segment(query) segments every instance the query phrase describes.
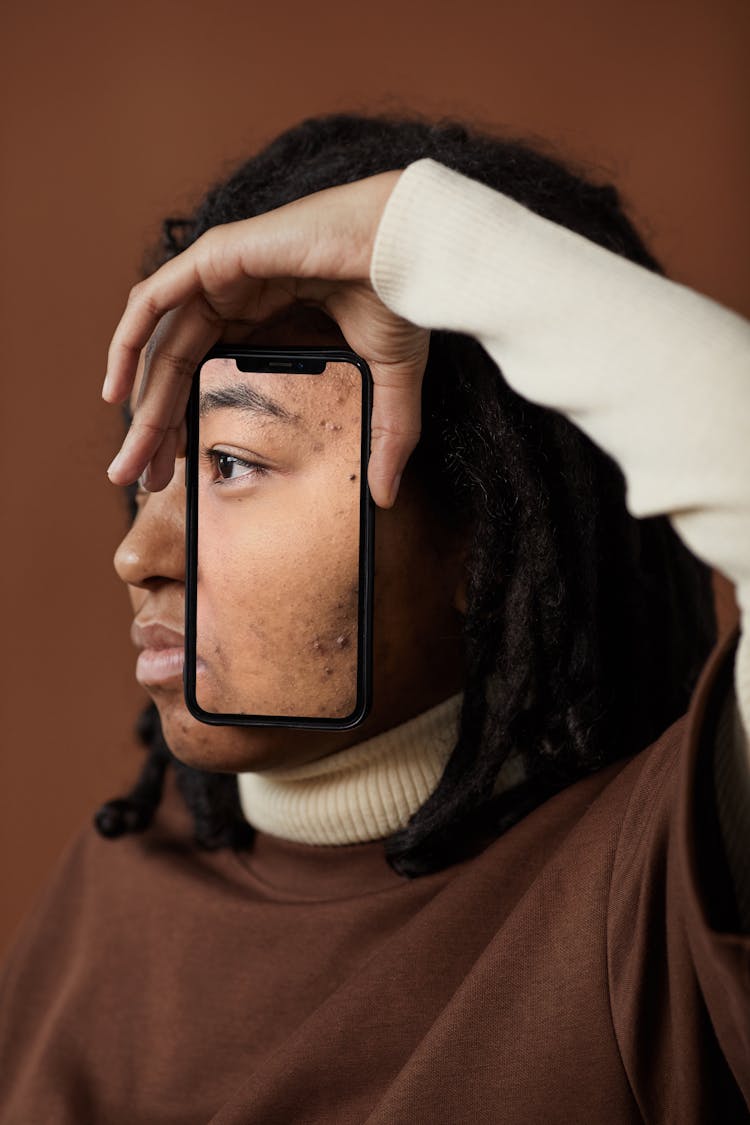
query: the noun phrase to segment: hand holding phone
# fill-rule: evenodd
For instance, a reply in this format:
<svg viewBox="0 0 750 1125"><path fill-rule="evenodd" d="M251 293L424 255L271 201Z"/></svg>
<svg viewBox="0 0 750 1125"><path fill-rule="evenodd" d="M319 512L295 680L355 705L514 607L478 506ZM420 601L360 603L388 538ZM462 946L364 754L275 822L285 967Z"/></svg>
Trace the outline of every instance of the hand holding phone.
<svg viewBox="0 0 750 1125"><path fill-rule="evenodd" d="M422 380L428 353L429 333L390 311L373 290L370 278L372 249L384 208L402 172L392 171L324 190L252 218L215 227L133 289L111 343L103 395L108 402L124 402L133 387L139 356L148 343L144 380L128 435L108 471L114 484L129 484L146 471L145 485L149 491L163 489L171 478L192 370L209 347L239 323L244 332L299 301L319 307L337 323L352 348L368 359L374 383L372 445L368 474L371 492L376 503L386 508L394 504L399 477L419 437Z"/></svg>

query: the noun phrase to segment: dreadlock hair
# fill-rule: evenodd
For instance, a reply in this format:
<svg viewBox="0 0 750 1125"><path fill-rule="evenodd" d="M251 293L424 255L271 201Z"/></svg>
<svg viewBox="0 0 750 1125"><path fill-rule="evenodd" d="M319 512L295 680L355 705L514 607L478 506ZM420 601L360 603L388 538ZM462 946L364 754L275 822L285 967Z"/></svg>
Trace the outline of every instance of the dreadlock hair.
<svg viewBox="0 0 750 1125"><path fill-rule="evenodd" d="M717 636L710 570L689 551L664 515L637 521L626 509L624 478L618 464L561 414L526 401L509 387L495 363L475 340L456 333L434 332L431 341L423 388L423 432L406 471L416 478L437 519L469 528L464 694L457 741L436 790L402 829L385 840L385 854L394 870L411 878L445 867L506 830L551 795L580 778L646 747L685 711L698 674ZM624 213L615 187L596 183L538 143L494 135L451 120L336 114L308 119L285 132L208 193L191 218L166 220L163 244L152 266L178 253L210 227L259 214L316 191L430 158L512 197L531 210L655 272L663 273ZM194 821L196 842L203 847L250 846L253 831L241 814L236 776L196 770L176 760L165 746L153 705L140 732L149 755L133 792L102 807L95 820L99 831L110 836L146 829L159 803L165 769L170 764ZM498 773L512 749L524 753L527 780L499 796L492 796Z"/></svg>

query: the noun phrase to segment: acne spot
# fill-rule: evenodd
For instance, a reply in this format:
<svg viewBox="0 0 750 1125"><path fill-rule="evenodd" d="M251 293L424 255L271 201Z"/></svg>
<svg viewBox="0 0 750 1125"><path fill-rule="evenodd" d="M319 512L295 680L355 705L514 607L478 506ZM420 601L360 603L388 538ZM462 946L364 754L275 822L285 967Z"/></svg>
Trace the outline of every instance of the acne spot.
<svg viewBox="0 0 750 1125"><path fill-rule="evenodd" d="M326 666L324 670L327 677L333 674L334 669L330 666Z"/></svg>
<svg viewBox="0 0 750 1125"><path fill-rule="evenodd" d="M349 645L349 637L343 634L336 638L336 643L337 647L341 650L347 648Z"/></svg>
<svg viewBox="0 0 750 1125"><path fill-rule="evenodd" d="M334 422L324 419L319 422L319 426L325 428L326 430L338 432L342 430L342 425Z"/></svg>
<svg viewBox="0 0 750 1125"><path fill-rule="evenodd" d="M351 474L349 478L350 481L356 481L357 477L357 474Z"/></svg>

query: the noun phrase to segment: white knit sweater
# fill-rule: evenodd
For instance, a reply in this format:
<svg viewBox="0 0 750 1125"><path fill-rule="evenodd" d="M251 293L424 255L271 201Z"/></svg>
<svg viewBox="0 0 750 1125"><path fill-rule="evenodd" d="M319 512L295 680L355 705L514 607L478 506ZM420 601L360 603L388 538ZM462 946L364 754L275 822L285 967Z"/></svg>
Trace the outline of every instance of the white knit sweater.
<svg viewBox="0 0 750 1125"><path fill-rule="evenodd" d="M636 265L539 216L505 196L426 159L409 166L399 180L379 224L371 268L372 283L386 306L420 326L473 334L497 362L510 386L527 399L563 413L620 464L626 480L628 510L639 518L665 513L693 552L734 581L743 624L750 605L750 323L707 298ZM240 795L245 816L258 828L301 842L341 844L381 838L402 825L435 787L451 747L458 697L401 727L305 767L240 774ZM750 654L744 629L734 667L737 705L731 736L744 798L750 797ZM522 764L510 761L498 788L521 779Z"/></svg>

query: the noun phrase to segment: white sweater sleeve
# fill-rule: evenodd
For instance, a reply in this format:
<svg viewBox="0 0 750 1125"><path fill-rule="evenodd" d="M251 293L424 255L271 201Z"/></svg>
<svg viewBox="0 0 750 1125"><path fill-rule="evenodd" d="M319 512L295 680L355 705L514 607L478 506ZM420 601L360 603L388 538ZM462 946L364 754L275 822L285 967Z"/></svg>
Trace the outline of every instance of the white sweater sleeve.
<svg viewBox="0 0 750 1125"><path fill-rule="evenodd" d="M374 289L389 308L420 326L473 334L500 366L509 385L527 399L563 413L620 464L626 480L628 510L638 518L665 513L692 551L735 583L742 628L735 667L736 694L747 747L750 728L750 655L745 624L750 606L750 322L704 296L653 273L536 214L516 202L427 158L407 167L388 202L377 233L370 273Z"/></svg>

